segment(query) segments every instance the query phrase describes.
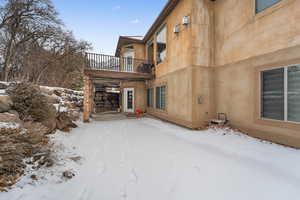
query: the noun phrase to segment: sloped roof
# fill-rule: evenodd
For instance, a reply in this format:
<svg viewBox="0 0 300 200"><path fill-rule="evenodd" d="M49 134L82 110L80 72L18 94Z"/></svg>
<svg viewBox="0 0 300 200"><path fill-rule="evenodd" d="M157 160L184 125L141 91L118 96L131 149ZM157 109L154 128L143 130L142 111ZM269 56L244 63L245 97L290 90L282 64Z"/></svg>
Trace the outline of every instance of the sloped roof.
<svg viewBox="0 0 300 200"><path fill-rule="evenodd" d="M161 25L166 18L173 10L176 7L180 0L169 0L163 9L160 13L159 15L146 34L143 40L145 42L147 42L150 38Z"/></svg>
<svg viewBox="0 0 300 200"><path fill-rule="evenodd" d="M116 57L120 56L121 47L125 45L132 44L132 43L136 43L143 44L143 40L141 39L144 39L140 36L136 37L138 36L120 36L118 42L115 54ZM137 38L140 37L140 39Z"/></svg>
<svg viewBox="0 0 300 200"><path fill-rule="evenodd" d="M152 25L146 34L145 37L139 36L138 37L134 36L120 36L118 44L116 51L116 55L119 53L120 49L121 46L132 43L143 43L145 44L151 37L161 25L164 21L174 9L180 1L181 0L169 0ZM210 0L213 1L217 1L215 0Z"/></svg>
<svg viewBox="0 0 300 200"><path fill-rule="evenodd" d="M176 6L180 0L169 0L161 12L146 34L145 37L139 36L120 36L118 42L115 54L115 56L119 56L120 52L122 46L133 43L138 43L142 44L146 43L149 39L155 32L163 22L165 19L172 11Z"/></svg>

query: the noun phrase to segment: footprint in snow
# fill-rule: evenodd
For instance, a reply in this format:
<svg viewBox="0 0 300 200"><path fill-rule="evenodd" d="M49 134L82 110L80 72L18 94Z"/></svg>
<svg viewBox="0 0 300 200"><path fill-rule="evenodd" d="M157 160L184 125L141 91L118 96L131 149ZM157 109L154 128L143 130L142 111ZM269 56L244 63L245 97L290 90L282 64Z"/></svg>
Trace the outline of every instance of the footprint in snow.
<svg viewBox="0 0 300 200"><path fill-rule="evenodd" d="M138 180L138 177L136 172L135 169L132 169L131 171L131 175L130 180L131 182L135 182L135 184Z"/></svg>
<svg viewBox="0 0 300 200"><path fill-rule="evenodd" d="M97 174L100 175L105 173L106 169L105 165L101 162L99 164L98 162L97 169Z"/></svg>

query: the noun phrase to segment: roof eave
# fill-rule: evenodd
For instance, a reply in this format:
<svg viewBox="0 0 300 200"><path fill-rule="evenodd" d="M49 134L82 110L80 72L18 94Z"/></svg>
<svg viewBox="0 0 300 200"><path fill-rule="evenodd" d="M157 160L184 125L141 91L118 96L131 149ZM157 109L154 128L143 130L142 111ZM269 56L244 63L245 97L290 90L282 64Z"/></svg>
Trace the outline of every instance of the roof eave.
<svg viewBox="0 0 300 200"><path fill-rule="evenodd" d="M168 2L160 13L159 15L146 34L143 40L144 43L146 43L151 37L155 32L161 25L169 14L170 14L177 5L178 4L180 0L169 0Z"/></svg>
<svg viewBox="0 0 300 200"><path fill-rule="evenodd" d="M120 51L122 46L125 45L132 43L134 43L143 44L143 40L136 39L124 36L120 36L118 42L115 54L116 57L119 57L120 55ZM127 42L127 44L124 44L123 45L123 41L125 41L125 43Z"/></svg>

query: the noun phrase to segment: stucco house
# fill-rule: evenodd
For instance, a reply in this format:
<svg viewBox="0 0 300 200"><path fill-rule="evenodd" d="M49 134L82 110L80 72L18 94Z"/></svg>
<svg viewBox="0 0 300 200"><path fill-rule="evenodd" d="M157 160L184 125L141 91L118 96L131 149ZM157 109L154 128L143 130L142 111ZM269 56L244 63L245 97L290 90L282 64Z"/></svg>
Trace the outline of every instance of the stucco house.
<svg viewBox="0 0 300 200"><path fill-rule="evenodd" d="M88 121L92 113L110 111L133 112L138 108L151 115L192 129L204 126L208 120L216 118L218 113L225 113L233 126L242 130L252 136L291 146L300 148L300 0L169 0L158 17L144 37L120 37L114 56L108 56L88 53L86 66L84 71L85 77L85 89L84 120Z"/></svg>

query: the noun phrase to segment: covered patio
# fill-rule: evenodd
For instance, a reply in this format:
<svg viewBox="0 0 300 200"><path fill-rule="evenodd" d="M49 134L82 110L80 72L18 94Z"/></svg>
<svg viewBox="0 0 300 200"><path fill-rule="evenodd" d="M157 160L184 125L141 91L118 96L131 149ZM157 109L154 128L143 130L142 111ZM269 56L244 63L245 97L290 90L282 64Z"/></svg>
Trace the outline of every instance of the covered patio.
<svg viewBox="0 0 300 200"><path fill-rule="evenodd" d="M146 93L146 88L145 81L150 80L154 78L153 66L149 61L127 57L120 57L104 55L100 54L88 53L86 55L86 62L84 68L84 122L88 122L93 114L112 111L117 112L134 112L135 108L143 109L145 107L146 99L145 95Z"/></svg>

